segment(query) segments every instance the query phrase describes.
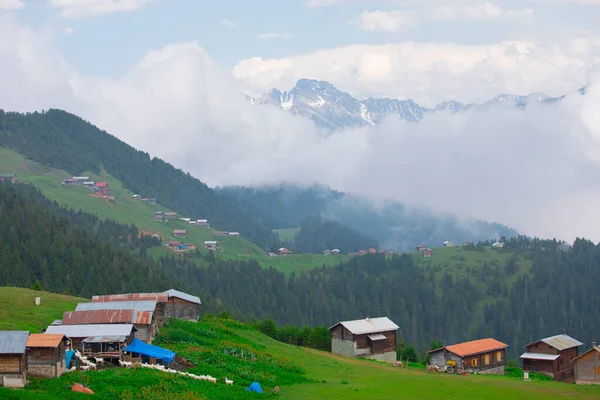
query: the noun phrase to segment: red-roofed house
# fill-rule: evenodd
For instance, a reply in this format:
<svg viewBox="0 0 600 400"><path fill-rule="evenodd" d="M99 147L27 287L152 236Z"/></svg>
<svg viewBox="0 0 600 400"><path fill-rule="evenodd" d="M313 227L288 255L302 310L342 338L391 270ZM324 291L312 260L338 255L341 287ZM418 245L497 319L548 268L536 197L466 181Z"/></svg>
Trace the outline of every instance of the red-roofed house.
<svg viewBox="0 0 600 400"><path fill-rule="evenodd" d="M491 338L486 338L443 347L429 351L430 359L430 364L439 367L445 367L449 362L455 362L456 366L459 371L475 372L482 374L504 374L505 362L505 350L508 345Z"/></svg>

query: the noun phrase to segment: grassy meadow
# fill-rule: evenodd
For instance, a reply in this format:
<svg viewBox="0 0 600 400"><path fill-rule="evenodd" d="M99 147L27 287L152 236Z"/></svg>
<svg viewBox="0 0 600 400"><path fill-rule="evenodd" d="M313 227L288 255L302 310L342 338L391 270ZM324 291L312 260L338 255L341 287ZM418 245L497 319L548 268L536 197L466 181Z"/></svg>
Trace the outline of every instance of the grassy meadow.
<svg viewBox="0 0 600 400"><path fill-rule="evenodd" d="M95 399L241 399L261 398L298 399L442 399L463 397L479 399L574 399L588 400L600 398L600 387L575 385L534 379L530 382L524 382L517 376L450 375L429 373L420 368L395 368L386 364L368 360L353 359L311 349L292 346L273 340L249 326L233 320L207 316L198 322L172 320L162 330L154 344L174 350L187 364L186 372L197 374L208 374L218 379L217 384L194 380L188 377L139 368L126 369L114 368L98 371L70 372L57 379L33 379L24 390L0 389L0 399L79 399L87 396L71 392L69 387L76 382L85 384L95 391ZM4 311L0 316L0 322L11 318L10 329L30 329L30 304L35 293L41 293L42 303L54 295L24 289L0 288L0 301L11 297L27 297L30 301L23 301L23 312L8 314ZM58 296L52 304L53 312L39 318L46 325L81 299ZM260 395L245 392L245 388L253 381L258 381L266 394ZM233 380L233 386L223 384L225 378ZM273 393L274 386L279 386L281 390L279 395ZM60 302L66 306L60 310Z"/></svg>

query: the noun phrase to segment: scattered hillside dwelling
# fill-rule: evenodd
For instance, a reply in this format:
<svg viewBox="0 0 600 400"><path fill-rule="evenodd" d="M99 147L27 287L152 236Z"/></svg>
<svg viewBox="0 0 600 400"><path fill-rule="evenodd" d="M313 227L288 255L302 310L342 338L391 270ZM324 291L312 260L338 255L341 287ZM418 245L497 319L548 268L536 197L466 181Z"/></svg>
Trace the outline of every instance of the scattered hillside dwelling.
<svg viewBox="0 0 600 400"><path fill-rule="evenodd" d="M491 338L486 338L453 345L447 346L429 351L430 359L430 364L439 367L445 367L449 361L455 362L459 371L474 372L481 374L504 374L505 364L505 350L508 345Z"/></svg>
<svg viewBox="0 0 600 400"><path fill-rule="evenodd" d="M228 236L229 232L225 231L215 231L214 230L213 235L218 236Z"/></svg>
<svg viewBox="0 0 600 400"><path fill-rule="evenodd" d="M131 197L134 199L139 199L137 200L141 199L141 196L139 194L135 194Z"/></svg>
<svg viewBox="0 0 600 400"><path fill-rule="evenodd" d="M269 251L268 256L271 257L277 256L278 255L272 252L270 252Z"/></svg>
<svg viewBox="0 0 600 400"><path fill-rule="evenodd" d="M161 211L157 211L153 214L156 216L160 216L162 218L164 215L165 214Z"/></svg>
<svg viewBox="0 0 600 400"><path fill-rule="evenodd" d="M340 254L340 250L338 249L333 249L331 252L331 254L335 256L339 256Z"/></svg>
<svg viewBox="0 0 600 400"><path fill-rule="evenodd" d="M183 238L187 237L187 229L176 229L174 230L173 231L173 235L177 237Z"/></svg>
<svg viewBox="0 0 600 400"><path fill-rule="evenodd" d="M136 328L131 324L94 324L90 325L71 325L49 326L45 333L50 334L62 334L69 338L72 348L78 350L87 356L119 359L122 357L124 348L133 340Z"/></svg>
<svg viewBox="0 0 600 400"><path fill-rule="evenodd" d="M419 251L423 251L428 248L424 245L420 245L416 247L416 250Z"/></svg>
<svg viewBox="0 0 600 400"><path fill-rule="evenodd" d="M527 345L527 352L520 356L523 363L523 370L530 372L537 372L545 374L557 381L571 382L575 380L575 365L572 360L579 356L578 348L583 344L581 342L565 334L561 334L536 341Z"/></svg>
<svg viewBox="0 0 600 400"><path fill-rule="evenodd" d="M219 242L217 241L205 241L204 244L204 248L208 250L218 250L219 248Z"/></svg>
<svg viewBox="0 0 600 400"><path fill-rule="evenodd" d="M377 249L373 248L369 248L368 250L369 254L375 254L377 253Z"/></svg>
<svg viewBox="0 0 600 400"><path fill-rule="evenodd" d="M27 369L26 346L29 334L29 331L0 331L0 382L4 387L21 388L25 386L26 382Z"/></svg>
<svg viewBox="0 0 600 400"><path fill-rule="evenodd" d="M563 242L559 244L557 248L560 251L566 252L572 250L572 245L564 242Z"/></svg>
<svg viewBox="0 0 600 400"><path fill-rule="evenodd" d="M238 232L229 232L229 234L228 235L232 237L240 237L240 233Z"/></svg>
<svg viewBox="0 0 600 400"><path fill-rule="evenodd" d="M432 250L427 248L423 250L423 257L426 258L431 258L432 254Z"/></svg>
<svg viewBox="0 0 600 400"><path fill-rule="evenodd" d="M190 220L189 223L193 225L197 225L197 221L193 220Z"/></svg>
<svg viewBox="0 0 600 400"><path fill-rule="evenodd" d="M396 361L396 342L398 326L387 317L375 318L368 318L359 320L339 322L329 328L332 336L332 353L353 357L365 357L374 359L379 361L390 362Z"/></svg>
<svg viewBox="0 0 600 400"><path fill-rule="evenodd" d="M120 301L79 303L74 312L68 312L63 315L63 326L71 323L77 325L102 324L132 324L136 329L136 338L151 343L159 328L159 322L154 313L160 314L161 311L156 300L141 300L139 301ZM164 297L160 300L167 301ZM164 311L164 304L162 307Z"/></svg>
<svg viewBox="0 0 600 400"><path fill-rule="evenodd" d="M332 251L330 250L325 250L324 253L325 256L331 255L332 253Z"/></svg>
<svg viewBox="0 0 600 400"><path fill-rule="evenodd" d="M454 247L454 244L453 243L449 241L444 241L446 242L443 242L444 247Z"/></svg>
<svg viewBox="0 0 600 400"><path fill-rule="evenodd" d="M109 186L108 182L96 182L95 187L99 189L108 188Z"/></svg>
<svg viewBox="0 0 600 400"><path fill-rule="evenodd" d="M207 219L197 219L197 221L196 221L199 226L209 226L209 224Z"/></svg>
<svg viewBox="0 0 600 400"><path fill-rule="evenodd" d="M165 308L165 314L167 318L175 318L194 321L197 321L199 317L199 308L201 304L200 298L174 289L170 289L164 292L168 297L168 301Z"/></svg>
<svg viewBox="0 0 600 400"><path fill-rule="evenodd" d="M28 336L27 345L27 355L28 375L33 377L46 378L58 378L66 369L66 354L67 338L62 334L32 334Z"/></svg>
<svg viewBox="0 0 600 400"><path fill-rule="evenodd" d="M181 241L171 241L168 243L168 247L175 250L178 249L180 249L183 244Z"/></svg>
<svg viewBox="0 0 600 400"><path fill-rule="evenodd" d="M156 198L148 198L148 200L149 204L156 205Z"/></svg>
<svg viewBox="0 0 600 400"><path fill-rule="evenodd" d="M66 185L75 185L79 184L79 181L76 180L71 178L66 178L68 179L64 179L62 183Z"/></svg>
<svg viewBox="0 0 600 400"><path fill-rule="evenodd" d="M496 248L502 248L504 247L504 243L502 242L496 241L498 242L493 243L491 247Z"/></svg>
<svg viewBox="0 0 600 400"><path fill-rule="evenodd" d="M73 177L72 179L77 181L80 182L84 182L89 181L90 177L88 176L81 176L79 177Z"/></svg>
<svg viewBox="0 0 600 400"><path fill-rule="evenodd" d="M163 216L161 215L155 215L154 218L156 220L162 220L163 218Z"/></svg>
<svg viewBox="0 0 600 400"><path fill-rule="evenodd" d="M15 183L17 180L17 175L13 173L2 173L4 174L0 174L0 181L2 181L2 183Z"/></svg>
<svg viewBox="0 0 600 400"><path fill-rule="evenodd" d="M177 217L177 214L174 212L167 212L163 214L164 216L164 218L169 219L173 219Z"/></svg>
<svg viewBox="0 0 600 400"><path fill-rule="evenodd" d="M83 182L83 185L89 188L92 187L94 187L96 183L93 181L85 181L87 182Z"/></svg>
<svg viewBox="0 0 600 400"><path fill-rule="evenodd" d="M473 246L473 243L472 242L464 241L463 243L463 247L466 247Z"/></svg>
<svg viewBox="0 0 600 400"><path fill-rule="evenodd" d="M594 341L592 344L592 348L588 350L572 360L575 366L575 382L578 384L600 384L600 349Z"/></svg>
<svg viewBox="0 0 600 400"><path fill-rule="evenodd" d="M195 250L196 248L195 244L191 243L183 243L182 245L184 250Z"/></svg>
<svg viewBox="0 0 600 400"><path fill-rule="evenodd" d="M278 251L280 256L288 256L292 254L292 253L289 249L285 248L279 248Z"/></svg>
<svg viewBox="0 0 600 400"><path fill-rule="evenodd" d="M367 252L367 251L363 249L361 249L357 254L360 256L362 256L368 253Z"/></svg>
<svg viewBox="0 0 600 400"><path fill-rule="evenodd" d="M191 218L185 217L181 218L179 218L185 222L188 222L188 224L191 220Z"/></svg>

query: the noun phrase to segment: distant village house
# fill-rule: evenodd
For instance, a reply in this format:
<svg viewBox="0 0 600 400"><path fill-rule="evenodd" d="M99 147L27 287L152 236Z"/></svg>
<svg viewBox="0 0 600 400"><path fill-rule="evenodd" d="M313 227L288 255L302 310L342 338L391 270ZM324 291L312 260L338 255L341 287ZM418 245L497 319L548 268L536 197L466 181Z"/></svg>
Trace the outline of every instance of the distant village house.
<svg viewBox="0 0 600 400"><path fill-rule="evenodd" d="M423 251L428 248L424 245L420 245L416 247L416 251Z"/></svg>
<svg viewBox="0 0 600 400"><path fill-rule="evenodd" d="M330 250L325 250L324 253L325 256L331 255L332 253L332 251Z"/></svg>
<svg viewBox="0 0 600 400"><path fill-rule="evenodd" d="M17 180L17 175L13 173L8 173L10 174L0 174L0 181L2 181L2 183L15 183Z"/></svg>
<svg viewBox="0 0 600 400"><path fill-rule="evenodd" d="M228 236L229 234L229 232L225 231L215 231L214 230L213 235L218 236Z"/></svg>
<svg viewBox="0 0 600 400"><path fill-rule="evenodd" d="M459 371L474 372L481 374L504 374L505 364L505 350L508 345L491 338L482 339L443 347L429 351L431 365L443 368L451 362L455 363Z"/></svg>
<svg viewBox="0 0 600 400"><path fill-rule="evenodd" d="M338 249L333 249L331 252L331 254L335 256L339 256L340 254L340 250Z"/></svg>
<svg viewBox="0 0 600 400"><path fill-rule="evenodd" d="M427 248L423 250L423 257L426 258L431 258L432 254L432 250Z"/></svg>
<svg viewBox="0 0 600 400"><path fill-rule="evenodd" d="M238 232L230 232L229 231L228 236L233 237L240 237L240 233Z"/></svg>
<svg viewBox="0 0 600 400"><path fill-rule="evenodd" d="M562 381L571 382L575 380L575 365L572 360L579 356L578 348L583 344L581 342L565 334L558 335L538 340L526 346L527 352L521 355L524 371L544 373L557 381Z"/></svg>
<svg viewBox="0 0 600 400"><path fill-rule="evenodd" d="M205 241L204 244L204 248L208 250L218 250L219 248L219 242L217 241Z"/></svg>
<svg viewBox="0 0 600 400"><path fill-rule="evenodd" d="M504 247L504 243L502 242L496 241L498 242L493 243L491 247L494 248L502 248Z"/></svg>
<svg viewBox="0 0 600 400"><path fill-rule="evenodd" d="M187 230L185 229L177 229L173 230L173 235L177 237L183 238L187 237Z"/></svg>
<svg viewBox="0 0 600 400"><path fill-rule="evenodd" d="M168 212L163 214L166 219L173 219L177 217L177 214L174 212Z"/></svg>
<svg viewBox="0 0 600 400"><path fill-rule="evenodd" d="M288 256L292 254L292 253L289 249L285 248L279 248L278 251L280 256Z"/></svg>
<svg viewBox="0 0 600 400"><path fill-rule="evenodd" d="M454 244L453 243L449 241L444 241L446 242L443 242L444 247L454 247Z"/></svg>
<svg viewBox="0 0 600 400"><path fill-rule="evenodd" d="M398 326L387 317L375 318L368 318L359 320L339 322L329 328L332 338L332 353L353 357L364 357L386 362L392 362L396 361L396 342Z"/></svg>
<svg viewBox="0 0 600 400"><path fill-rule="evenodd" d="M26 383L27 367L26 348L27 340L29 335L29 331L0 331L0 382L4 387L17 388L23 388Z"/></svg>

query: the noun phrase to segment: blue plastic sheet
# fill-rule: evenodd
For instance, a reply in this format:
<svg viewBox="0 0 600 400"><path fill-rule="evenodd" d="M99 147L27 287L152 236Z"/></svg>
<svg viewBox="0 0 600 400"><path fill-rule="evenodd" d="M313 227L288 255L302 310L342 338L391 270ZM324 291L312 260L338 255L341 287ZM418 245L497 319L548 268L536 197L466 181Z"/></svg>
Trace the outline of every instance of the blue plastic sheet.
<svg viewBox="0 0 600 400"><path fill-rule="evenodd" d="M254 382L245 390L251 392L263 393L263 391L260 384L258 382Z"/></svg>
<svg viewBox="0 0 600 400"><path fill-rule="evenodd" d="M145 343L138 339L134 339L130 345L124 350L128 352L136 353L150 357L156 358L164 361L168 363L172 363L176 355L176 353L166 349L156 346Z"/></svg>
<svg viewBox="0 0 600 400"><path fill-rule="evenodd" d="M71 361L73 358L75 354L75 351L73 350L66 350L66 368L69 368L70 366Z"/></svg>

